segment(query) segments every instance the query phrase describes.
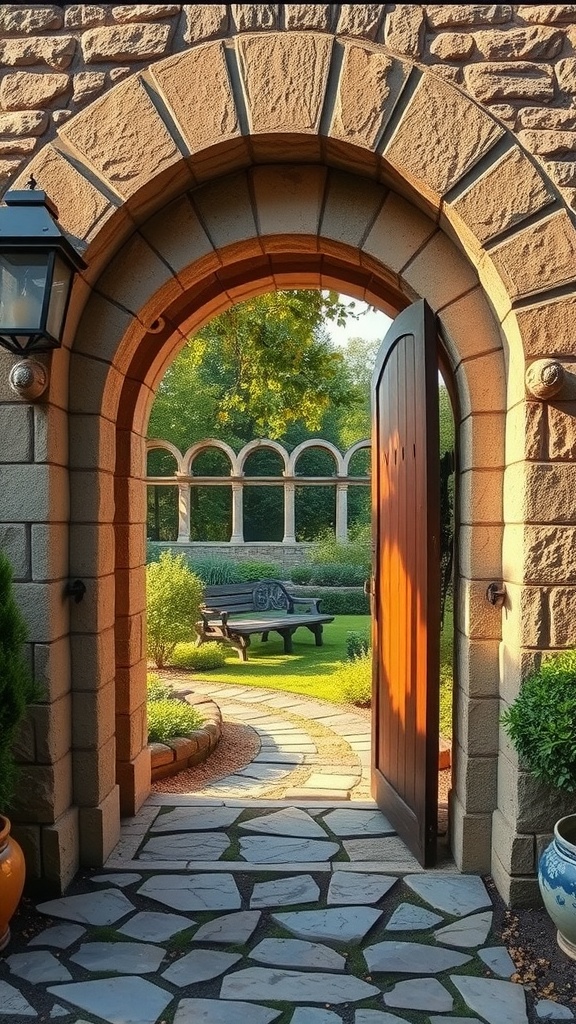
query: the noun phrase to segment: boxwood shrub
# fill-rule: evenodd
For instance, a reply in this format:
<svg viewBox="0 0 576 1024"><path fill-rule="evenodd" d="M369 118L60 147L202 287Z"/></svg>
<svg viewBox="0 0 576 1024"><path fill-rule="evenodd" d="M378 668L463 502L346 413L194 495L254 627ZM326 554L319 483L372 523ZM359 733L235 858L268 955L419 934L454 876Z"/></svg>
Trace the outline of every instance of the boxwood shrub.
<svg viewBox="0 0 576 1024"><path fill-rule="evenodd" d="M321 598L320 610L326 614L339 615L370 615L369 597L359 588L347 590L327 589L319 587L314 590L314 594L310 595L300 587L294 587L291 592L296 596L312 596Z"/></svg>
<svg viewBox="0 0 576 1024"><path fill-rule="evenodd" d="M148 742L165 742L177 736L185 736L199 727L203 724L203 718L196 709L184 701L171 698L147 701Z"/></svg>

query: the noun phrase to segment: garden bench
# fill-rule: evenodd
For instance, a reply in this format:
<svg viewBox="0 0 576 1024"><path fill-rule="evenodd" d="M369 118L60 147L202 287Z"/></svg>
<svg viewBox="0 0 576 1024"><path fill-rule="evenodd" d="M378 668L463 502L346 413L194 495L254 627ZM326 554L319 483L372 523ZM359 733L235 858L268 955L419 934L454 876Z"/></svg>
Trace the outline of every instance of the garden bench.
<svg viewBox="0 0 576 1024"><path fill-rule="evenodd" d="M207 641L227 642L237 650L241 661L247 661L247 650L252 635L260 633L263 642L267 641L270 632L277 632L283 637L285 653L292 653L292 635L301 625L307 628L314 634L316 646L322 646L323 623L333 622L333 616L320 613L320 598L291 596L281 582L270 580L246 583L206 586L205 591L205 603L201 609L202 620L196 624L198 646ZM312 607L309 611L296 612L295 608L300 605ZM257 613L253 618L249 613Z"/></svg>

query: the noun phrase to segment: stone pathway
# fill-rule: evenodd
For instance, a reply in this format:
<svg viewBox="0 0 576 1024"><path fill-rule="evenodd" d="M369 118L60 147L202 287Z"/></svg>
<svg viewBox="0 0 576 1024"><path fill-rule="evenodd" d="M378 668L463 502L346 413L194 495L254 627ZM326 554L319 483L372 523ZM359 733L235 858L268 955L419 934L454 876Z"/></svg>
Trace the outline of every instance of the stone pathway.
<svg viewBox="0 0 576 1024"><path fill-rule="evenodd" d="M155 795L124 827L123 839L104 870L79 877L66 896L40 903L24 937L17 936L0 961L0 1024L57 1020L65 1024L246 1024L453 1024L524 1024L537 1019L571 1019L571 1009L542 1000L535 1009L532 996L509 980L515 968L505 949L493 941L491 899L481 879L447 870L421 871L394 835L388 821L375 807L311 802L298 806L278 802ZM377 862L363 859L356 844L381 844ZM215 860L199 861L196 851L210 851Z"/></svg>
<svg viewBox="0 0 576 1024"><path fill-rule="evenodd" d="M310 798L333 800L366 800L370 798L370 758L371 726L369 718L341 708L328 702L266 688L194 681L194 694L209 696L219 705L224 720L241 722L253 728L260 741L260 750L250 764L221 779L195 791L195 795L245 798L275 796L279 784L286 799L294 801ZM176 692L190 689L190 681L172 677L167 680ZM331 744L338 753L331 761L322 750L330 749Z"/></svg>

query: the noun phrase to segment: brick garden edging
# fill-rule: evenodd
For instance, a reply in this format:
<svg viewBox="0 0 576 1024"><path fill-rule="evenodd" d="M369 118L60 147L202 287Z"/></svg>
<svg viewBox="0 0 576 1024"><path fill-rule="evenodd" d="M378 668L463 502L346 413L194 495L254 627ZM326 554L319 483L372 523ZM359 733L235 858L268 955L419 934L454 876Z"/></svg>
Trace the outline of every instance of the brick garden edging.
<svg viewBox="0 0 576 1024"><path fill-rule="evenodd" d="M151 774L152 782L175 775L181 771L204 762L215 749L221 739L222 725L222 716L218 705L208 697L190 692L181 696L201 713L205 720L203 725L184 736L175 737L166 743L152 743L148 745L151 752Z"/></svg>

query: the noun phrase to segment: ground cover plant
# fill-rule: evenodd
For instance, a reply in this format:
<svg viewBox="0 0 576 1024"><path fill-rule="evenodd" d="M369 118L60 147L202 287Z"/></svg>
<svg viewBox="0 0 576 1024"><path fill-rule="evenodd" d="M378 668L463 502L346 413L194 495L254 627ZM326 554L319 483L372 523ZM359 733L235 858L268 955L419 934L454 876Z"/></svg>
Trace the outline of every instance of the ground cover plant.
<svg viewBox="0 0 576 1024"><path fill-rule="evenodd" d="M193 707L184 701L173 697L171 688L160 679L156 674L150 673L147 679L147 706L148 742L165 742L177 736L185 736L203 724L203 719L200 713Z"/></svg>

